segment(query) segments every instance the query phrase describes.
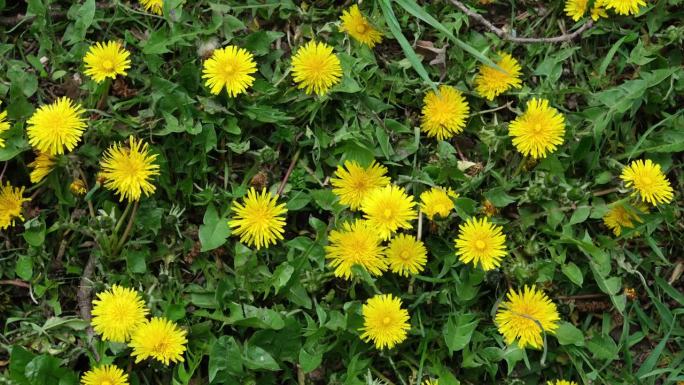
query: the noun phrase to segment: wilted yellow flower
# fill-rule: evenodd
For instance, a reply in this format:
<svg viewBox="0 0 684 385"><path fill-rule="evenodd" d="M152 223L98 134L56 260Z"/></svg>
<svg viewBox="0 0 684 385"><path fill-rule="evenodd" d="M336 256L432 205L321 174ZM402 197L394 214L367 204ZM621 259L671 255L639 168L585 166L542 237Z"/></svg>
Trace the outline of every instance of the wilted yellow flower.
<svg viewBox="0 0 684 385"><path fill-rule="evenodd" d="M314 41L310 42L298 49L292 60L292 71L294 80L298 85L298 89L304 89L307 94L315 93L319 95L327 94L329 89L340 82L342 74L342 70L339 58L333 52L333 48L324 43L318 43Z"/></svg>
<svg viewBox="0 0 684 385"><path fill-rule="evenodd" d="M129 146L127 147L120 143L116 143L107 149L100 164L105 181L105 188L115 191L121 201L125 199L132 201L138 201L143 193L148 196L154 192L156 188L150 181L152 177L159 174L159 166L154 162L158 154L150 154L148 148L148 144L131 136L129 138Z"/></svg>
<svg viewBox="0 0 684 385"><path fill-rule="evenodd" d="M362 307L362 312L364 320L364 327L360 330L363 332L361 337L365 342L373 341L377 349L392 348L406 339L407 331L411 328L408 322L409 318L407 310L401 308L401 300L390 295L377 295L369 299Z"/></svg>
<svg viewBox="0 0 684 385"><path fill-rule="evenodd" d="M87 372L82 376L80 381L82 385L128 385L128 375L123 372L123 370L114 365L105 365L94 368Z"/></svg>
<svg viewBox="0 0 684 385"><path fill-rule="evenodd" d="M144 9L150 12L154 13L158 15L162 15L163 9L163 0L140 0L140 3L143 5Z"/></svg>
<svg viewBox="0 0 684 385"><path fill-rule="evenodd" d="M136 357L135 362L137 363L147 358L153 358L166 365L170 363L184 362L183 354L186 350L187 338L186 339L187 332L179 328L175 323L164 318L154 317L150 320L145 322L134 331L129 344L133 349L132 356Z"/></svg>
<svg viewBox="0 0 684 385"><path fill-rule="evenodd" d="M326 254L326 258L330 260L331 266L335 268L334 273L336 277L342 277L349 280L353 276L352 267L357 265L365 269L370 275L377 276L381 275L387 268L387 263L384 256L384 248L381 244L382 240L374 228L370 227L366 221L356 220L357 221L344 223L341 230L332 230L328 237L329 245L325 247Z"/></svg>
<svg viewBox="0 0 684 385"><path fill-rule="evenodd" d="M479 72L474 79L475 88L478 94L487 99L492 100L497 96L512 88L522 88L521 73L521 68L517 60L507 53L498 53L500 60L495 62L501 69L501 70L481 64Z"/></svg>
<svg viewBox="0 0 684 385"><path fill-rule="evenodd" d="M635 15L639 13L641 6L645 6L646 4L645 0L605 0L605 7L609 9L613 9L617 13L621 15Z"/></svg>
<svg viewBox="0 0 684 385"><path fill-rule="evenodd" d="M362 203L361 209L364 214L364 218L368 220L370 226L378 232L383 239L389 239L391 235L399 229L410 229L412 226L410 222L417 217L414 199L407 195L402 187L391 185L384 186L386 187L376 189L369 193Z"/></svg>
<svg viewBox="0 0 684 385"><path fill-rule="evenodd" d="M417 274L423 270L427 259L427 251L422 241L416 239L415 237L404 234L399 234L391 240L386 250L386 254L389 265L391 271L402 276L407 276L410 274Z"/></svg>
<svg viewBox="0 0 684 385"><path fill-rule="evenodd" d="M630 165L624 168L621 175L621 179L625 182L626 187L630 187L634 189L633 196L638 195L641 200L649 203L654 206L658 204L671 202L674 195L673 189L661 169L660 165L653 162L649 159L645 160L640 160L632 161Z"/></svg>
<svg viewBox="0 0 684 385"><path fill-rule="evenodd" d="M130 66L131 62L129 58L130 52L123 48L119 42L114 41L110 41L106 43L99 42L92 46L90 48L84 59L86 69L84 73L90 77L98 83L102 82L107 78L115 79L117 75L127 75L126 71Z"/></svg>
<svg viewBox="0 0 684 385"><path fill-rule="evenodd" d="M545 157L550 153L556 150L557 146L563 143L563 138L565 131L565 125L564 116L558 112L558 110L550 106L547 100L534 98L527 103L527 109L523 115L517 117L514 121L509 124L509 134L513 139L513 144L519 152L526 156L531 156L536 159Z"/></svg>
<svg viewBox="0 0 684 385"><path fill-rule="evenodd" d="M491 223L488 218L477 219L475 218L470 218L465 223L460 225L458 237L456 240L456 253L464 264L472 262L475 265L480 264L485 271L493 269L500 266L501 260L507 253L505 243L506 238L502 231L502 227Z"/></svg>
<svg viewBox="0 0 684 385"><path fill-rule="evenodd" d="M233 207L234 215L228 223L229 227L233 228L233 235L240 237L240 241L250 246L254 246L257 250L275 243L283 238L287 210L284 203L278 204L277 197L269 193L264 189L258 194L254 188L250 188L242 203L234 202Z"/></svg>
<svg viewBox="0 0 684 385"><path fill-rule="evenodd" d="M211 57L204 62L202 79L206 79L206 86L209 87L212 94L218 95L224 87L231 98L245 92L247 88L253 84L255 78L250 75L256 72L256 64L251 53L244 49L232 45L227 47L214 50Z"/></svg>
<svg viewBox="0 0 684 385"><path fill-rule="evenodd" d="M440 92L429 91L425 97L423 102L421 127L428 137L434 137L439 140L443 140L451 137L463 131L469 112L469 106L465 98L459 90L447 85L441 85L438 90Z"/></svg>
<svg viewBox="0 0 684 385"><path fill-rule="evenodd" d="M512 288L507 295L507 300L501 303L497 312L495 320L499 331L509 345L517 341L519 347L524 348L528 346L538 349L543 348L543 334L554 334L558 326L559 316L556 306L541 290L537 290L535 286L529 287L525 286L523 290L518 293Z"/></svg>
<svg viewBox="0 0 684 385"><path fill-rule="evenodd" d="M72 182L69 187L71 192L75 195L79 196L84 195L87 191L87 187L85 183L82 179L77 179L73 181Z"/></svg>
<svg viewBox="0 0 684 385"><path fill-rule="evenodd" d="M4 186L0 185L0 229L4 230L15 224L15 219L24 220L22 213L22 204L31 200L28 198L24 198L23 195L25 189L24 187L18 188L14 188L9 182Z"/></svg>
<svg viewBox="0 0 684 385"><path fill-rule="evenodd" d="M7 112L5 111L1 111L0 114L0 134L1 136L4 132L9 130L10 126L9 121L8 123L6 119L7 117ZM4 148L5 146L5 141L0 135L0 148ZM2 103L0 100L0 104Z"/></svg>
<svg viewBox="0 0 684 385"><path fill-rule="evenodd" d="M336 172L330 182L333 187L332 192L339 197L340 203L350 206L350 210L358 210L363 200L370 192L377 188L387 186L390 182L390 178L386 176L388 168L373 161L369 166L365 168L361 166L355 161L345 161L344 166L338 165Z"/></svg>
<svg viewBox="0 0 684 385"><path fill-rule="evenodd" d="M33 169L30 174L30 179L32 183L38 183L44 179L54 168L55 164L55 158L47 153L42 152L38 152L34 161L28 164L28 167Z"/></svg>
<svg viewBox="0 0 684 385"><path fill-rule="evenodd" d="M628 208L621 204L619 204L614 206L604 215L603 220L606 226L613 230L614 236L620 236L623 228L634 228L634 222L643 222L634 208ZM640 208L638 211L645 212L644 208Z"/></svg>
<svg viewBox="0 0 684 385"><path fill-rule="evenodd" d="M443 218L446 218L455 207L454 203L452 199L458 198L458 194L456 193L450 188L445 189L440 187L433 187L429 190L424 192L420 195L421 203L421 210L429 219L433 220L436 215L438 215Z"/></svg>
<svg viewBox="0 0 684 385"><path fill-rule="evenodd" d="M27 133L30 145L39 151L52 155L64 154L65 150L70 151L74 149L81 138L86 126L85 120L81 115L85 112L80 104L74 104L72 100L66 97L62 97L50 105L46 105L42 106L36 110L27 122Z"/></svg>
<svg viewBox="0 0 684 385"><path fill-rule="evenodd" d="M344 11L341 20L340 30L347 33L358 41L372 48L382 40L382 34L370 24L360 11L358 5L354 4L349 9Z"/></svg>
<svg viewBox="0 0 684 385"><path fill-rule="evenodd" d="M111 288L97 294L97 298L93 300L92 317L91 323L95 332L102 335L102 340L123 343L129 340L133 331L145 321L145 317L148 311L142 298L137 291L114 284Z"/></svg>

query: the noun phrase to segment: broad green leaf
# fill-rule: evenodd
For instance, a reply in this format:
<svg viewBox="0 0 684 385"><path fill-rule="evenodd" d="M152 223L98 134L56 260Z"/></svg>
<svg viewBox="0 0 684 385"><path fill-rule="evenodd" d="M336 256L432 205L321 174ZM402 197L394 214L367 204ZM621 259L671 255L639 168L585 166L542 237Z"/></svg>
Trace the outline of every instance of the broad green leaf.
<svg viewBox="0 0 684 385"><path fill-rule="evenodd" d="M584 346L585 343L584 338L582 331L571 324L567 322L562 322L559 327L556 331L555 335L560 345L567 345Z"/></svg>
<svg viewBox="0 0 684 385"><path fill-rule="evenodd" d="M227 219L219 216L214 206L209 204L205 213L203 221L203 225L200 226L199 231L199 238L202 246L200 251L207 251L215 249L223 245L230 234L230 230L227 223Z"/></svg>

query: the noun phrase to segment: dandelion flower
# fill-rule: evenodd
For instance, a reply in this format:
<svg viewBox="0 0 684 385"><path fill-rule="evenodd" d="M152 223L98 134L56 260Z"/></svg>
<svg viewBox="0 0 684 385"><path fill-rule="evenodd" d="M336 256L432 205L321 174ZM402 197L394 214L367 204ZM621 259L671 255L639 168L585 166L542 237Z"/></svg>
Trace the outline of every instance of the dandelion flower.
<svg viewBox="0 0 684 385"><path fill-rule="evenodd" d="M163 7L163 0L140 0L140 2L146 11L148 11L158 15L162 15Z"/></svg>
<svg viewBox="0 0 684 385"><path fill-rule="evenodd" d="M340 82L342 74L342 70L339 58L333 52L333 48L324 43L319 43L312 41L299 49L292 59L292 71L294 80L298 85L298 89L304 89L307 94L315 93L319 95L327 94L329 89Z"/></svg>
<svg viewBox="0 0 684 385"><path fill-rule="evenodd" d="M114 365L102 365L87 372L82 376L80 381L82 385L129 385L128 376L123 370Z"/></svg>
<svg viewBox="0 0 684 385"><path fill-rule="evenodd" d="M456 252L462 262L467 263L471 262L475 265L480 264L485 271L493 269L500 266L501 260L507 253L505 244L506 238L502 231L502 227L491 223L488 218L477 219L472 217L459 227L459 235L455 242L457 251Z"/></svg>
<svg viewBox="0 0 684 385"><path fill-rule="evenodd" d="M421 209L431 221L438 215L443 218L446 218L455 207L452 199L458 198L458 194L451 189L450 188L446 189L439 187L434 187L429 190L424 192L420 195L421 205Z"/></svg>
<svg viewBox="0 0 684 385"><path fill-rule="evenodd" d="M550 107L547 100L534 98L527 103L527 109L524 114L516 118L509 126L509 136L513 137L513 143L519 152L526 156L531 156L534 158L544 158L550 153L556 150L557 146L563 143L563 136L565 132L565 124L563 115L558 112L555 108Z"/></svg>
<svg viewBox="0 0 684 385"><path fill-rule="evenodd" d="M210 58L205 61L203 67L203 74L202 78L206 80L206 86L209 87L212 94L218 95L224 87L230 97L234 97L242 93L245 93L247 88L251 86L256 78L250 75L256 72L256 64L251 53L244 49L232 45L227 47L214 50Z"/></svg>
<svg viewBox="0 0 684 385"><path fill-rule="evenodd" d="M352 37L361 43L373 48L376 44L381 42L382 38L382 34L372 26L360 11L358 5L354 4L349 9L344 11L341 20L341 25L340 30L347 33Z"/></svg>
<svg viewBox="0 0 684 385"><path fill-rule="evenodd" d="M87 190L87 188L85 182L81 179L77 179L73 181L72 182L69 187L70 191L75 195L80 196L86 194Z"/></svg>
<svg viewBox="0 0 684 385"><path fill-rule="evenodd" d="M521 67L516 59L509 54L505 53L498 53L500 60L494 63L501 69L484 65L481 65L479 71L474 80L475 88L479 95L480 95L488 100L492 100L497 96L512 88L522 88L521 73Z"/></svg>
<svg viewBox="0 0 684 385"><path fill-rule="evenodd" d="M391 271L405 277L411 274L417 274L423 270L427 259L427 251L422 241L416 239L415 237L403 234L399 234L391 240L386 250L386 254L389 265Z"/></svg>
<svg viewBox="0 0 684 385"><path fill-rule="evenodd" d="M434 137L439 140L443 140L451 137L463 131L466 119L469 113L469 107L467 101L460 91L450 86L444 85L440 85L438 94L434 91L429 91L425 97L423 102L421 127L428 137Z"/></svg>
<svg viewBox="0 0 684 385"><path fill-rule="evenodd" d="M624 181L626 186L635 189L633 196L637 195L644 201L649 203L654 206L658 204L671 202L674 194L673 189L663 173L659 164L654 163L649 159L645 160L640 160L632 161L630 165L624 168L620 177Z"/></svg>
<svg viewBox="0 0 684 385"><path fill-rule="evenodd" d="M186 349L185 345L187 344L186 331L181 329L174 323L164 318L154 317L151 320L147 321L140 326L133 332L129 345L134 351L130 354L136 357L135 363L137 363L147 358L151 357L166 365L170 363L180 362L184 361L183 354Z"/></svg>
<svg viewBox="0 0 684 385"><path fill-rule="evenodd" d="M151 177L159 174L159 166L155 162L157 155L149 153L148 144L131 136L129 138L129 147L125 147L120 143L116 143L105 151L101 164L102 173L105 179L105 187L114 191L119 196L120 200L138 201L143 193L148 196L154 192L156 188L150 181Z"/></svg>
<svg viewBox="0 0 684 385"><path fill-rule="evenodd" d="M592 8L591 13L591 17L593 21L597 21L600 18L606 18L609 16L608 15L605 8L605 4L606 0L595 0L594 5Z"/></svg>
<svg viewBox="0 0 684 385"><path fill-rule="evenodd" d="M547 385L578 385L576 382L563 380L557 380L553 381L547 381Z"/></svg>
<svg viewBox="0 0 684 385"><path fill-rule="evenodd" d="M370 226L376 230L384 240L389 239L391 235L399 229L409 229L412 227L410 221L417 218L414 199L407 195L402 187L391 185L384 186L386 187L376 189L369 193L362 203L361 208L364 214L364 218L368 220Z"/></svg>
<svg viewBox="0 0 684 385"><path fill-rule="evenodd" d="M52 155L64 154L65 150L70 151L74 149L80 140L86 127L85 121L81 115L85 112L80 104L74 104L72 100L66 97L62 97L50 105L46 105L42 106L35 111L28 121L27 132L30 145L39 151Z"/></svg>
<svg viewBox="0 0 684 385"><path fill-rule="evenodd" d="M620 236L623 228L634 228L634 222L643 222L636 211L619 204L612 207L603 218L603 221L606 226L612 230L615 236ZM646 210L638 210L643 212Z"/></svg>
<svg viewBox="0 0 684 385"><path fill-rule="evenodd" d="M365 168L361 166L355 161L346 161L343 166L339 165L331 181L333 193L339 197L340 203L350 206L350 210L359 210L361 203L370 192L377 188L384 187L390 183L390 178L386 176L387 172L387 168L380 164L374 162L369 166Z"/></svg>
<svg viewBox="0 0 684 385"><path fill-rule="evenodd" d="M364 324L361 337L365 342L372 341L377 349L392 348L406 339L408 330L410 329L408 312L401 307L401 300L390 295L377 295L369 299L362 307L362 312L364 320Z"/></svg>
<svg viewBox="0 0 684 385"><path fill-rule="evenodd" d="M261 193L257 193L255 189L251 188L242 203L235 202L233 206L234 215L228 223L229 227L233 228L233 235L240 236L240 241L254 247L258 250L262 247L267 247L271 244L275 244L279 240L284 239L283 235L286 222L285 216L287 211L284 203L278 204L276 197L262 189Z"/></svg>
<svg viewBox="0 0 684 385"><path fill-rule="evenodd" d="M10 126L9 122L6 121L7 116L7 112L6 111L2 111L1 113L0 111L0 135L1 135L8 130L9 130ZM1 136L0 138L0 148L4 148L5 146L5 141ZM0 100L0 104L2 103Z"/></svg>
<svg viewBox="0 0 684 385"><path fill-rule="evenodd" d="M349 280L352 276L352 266L357 265L363 268L370 274L374 276L379 276L387 269L387 265L384 255L384 248L381 244L382 240L378 233L365 221L357 220L352 223L348 222L343 225L341 230L332 230L328 237L329 245L325 247L326 254L326 258L330 260L336 277L342 277Z"/></svg>
<svg viewBox="0 0 684 385"><path fill-rule="evenodd" d="M497 312L495 320L499 331L503 336L507 344L511 344L517 340L519 348L524 348L528 346L539 349L543 346L543 333L553 334L558 327L559 316L556 306L541 290L537 290L535 286L529 287L525 286L519 293L512 288L507 295L508 300L501 303Z"/></svg>
<svg viewBox="0 0 684 385"><path fill-rule="evenodd" d="M436 379L426 379L423 383L422 385L439 385L439 381Z"/></svg>
<svg viewBox="0 0 684 385"><path fill-rule="evenodd" d="M621 15L637 15L640 11L640 7L646 5L646 2L643 0L604 0L606 8L612 9L617 13Z"/></svg>
<svg viewBox="0 0 684 385"><path fill-rule="evenodd" d="M43 152L37 152L35 160L27 165L33 169L30 173L30 179L32 183L38 183L44 179L54 168L55 164L55 157Z"/></svg>
<svg viewBox="0 0 684 385"><path fill-rule="evenodd" d="M129 58L130 52L123 48L119 42L114 41L110 41L106 43L99 42L92 46L90 48L84 59L86 69L84 73L90 77L98 83L102 82L107 78L115 79L117 75L127 75L126 70L131 67L131 62Z"/></svg>
<svg viewBox="0 0 684 385"><path fill-rule="evenodd" d="M14 188L9 182L4 186L0 185L0 229L4 230L15 224L15 219L24 220L22 213L22 204L31 200L28 198L24 198L23 195L25 189L24 187L18 188Z"/></svg>
<svg viewBox="0 0 684 385"><path fill-rule="evenodd" d="M145 317L148 311L142 298L138 292L115 284L109 289L97 294L97 298L93 300L92 317L91 323L95 332L102 335L102 340L122 343L127 342L136 328L140 326L145 321Z"/></svg>

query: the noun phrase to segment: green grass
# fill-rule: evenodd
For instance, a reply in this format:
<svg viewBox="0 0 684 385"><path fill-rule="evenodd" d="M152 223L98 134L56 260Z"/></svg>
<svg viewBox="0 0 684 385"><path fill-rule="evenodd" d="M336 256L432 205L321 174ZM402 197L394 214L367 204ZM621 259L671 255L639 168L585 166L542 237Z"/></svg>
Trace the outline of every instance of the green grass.
<svg viewBox="0 0 684 385"><path fill-rule="evenodd" d="M164 16L149 15L134 1L0 1L0 99L12 125L0 154L2 181L26 187L32 201L23 208L26 221L0 233L0 384L76 385L79 375L100 363L115 363L129 373L131 384L371 384L414 385L428 377L439 378L440 384L541 384L561 378L584 384L673 384L684 380L684 268L683 171L684 134L683 3L677 0L650 1L638 17L611 15L575 41L558 44L516 44L502 41L446 1L364 1L360 8L386 36L373 50L352 41L335 26L345 5L329 1L165 1ZM433 185L450 186L460 194L454 215L436 225L424 219L422 237L430 253L425 271L410 279L387 273L377 279L361 274L353 282L335 278L325 259L328 232L354 215L338 203L328 181L342 160L373 161L387 165L391 179L415 196ZM184 363L167 367L146 361L134 365L128 347L104 342L90 333L81 304L115 283L140 290L153 315L171 318L190 334ZM73 196L67 186L80 171L93 187L103 150L131 134L150 143L162 169L154 196L142 199L129 236L118 249L126 223L114 231L126 205L102 187L82 198ZM66 94L88 108L89 126L79 146L39 185L30 184L28 164L34 159L24 128L34 109ZM544 350L522 349L505 344L492 319L507 290L535 283L557 304L563 324L556 335L547 335ZM281 198L289 208L285 241L257 252L239 243L226 226L231 204L255 184L276 192L292 162L294 166ZM617 237L600 221L611 203L629 197L619 178L622 168L634 159L650 159L661 165L675 191L675 200L643 215L643 223ZM566 133L560 149L538 163L523 159L511 144L507 126L533 96L546 98L566 117ZM489 272L458 262L452 242L463 219L482 214L486 199L496 207L494 222L504 227L509 253L500 268ZM211 95L201 81L202 55L208 46L241 45L253 53L259 70L250 92L233 99ZM494 2L490 4L467 3L501 28L504 23L519 36L554 36L577 27L563 12L563 2ZM378 291L400 296L411 317L409 338L393 350L378 351L360 339L361 305ZM329 43L341 59L344 80L327 97L308 96L294 86L290 69L291 52L312 38ZM472 112L465 131L447 142L426 138L419 130L423 96L436 84L449 84L465 92ZM92 42L122 40L134 61L128 75L111 89L102 110L95 110L101 90L83 74L82 59ZM511 52L523 66L523 87L488 102L476 95L472 82L479 65L498 51ZM444 50L443 64L430 64L438 57L421 40Z"/></svg>

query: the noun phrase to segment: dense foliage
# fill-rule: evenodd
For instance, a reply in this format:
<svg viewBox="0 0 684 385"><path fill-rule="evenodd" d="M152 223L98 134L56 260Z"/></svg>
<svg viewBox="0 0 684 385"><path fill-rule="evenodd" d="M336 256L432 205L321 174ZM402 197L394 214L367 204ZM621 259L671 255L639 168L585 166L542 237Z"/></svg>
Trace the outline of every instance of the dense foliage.
<svg viewBox="0 0 684 385"><path fill-rule="evenodd" d="M0 129L0 182L14 187L0 201L0 313L0 383L48 385L99 384L94 367L135 384L419 384L430 378L441 384L542 384L560 379L586 384L675 384L684 380L684 220L682 216L684 179L684 3L680 0L647 1L625 15L610 9L595 21L576 8L581 1L481 1L465 4L514 37L550 37L594 23L576 38L557 43L520 44L492 32L448 1L379 0L359 3L360 11L381 34L357 42L353 29L342 29L340 18L356 2L251 0L165 0L159 10L131 1L0 0L0 112L6 112L7 130ZM395 184L364 200L342 195L334 181L347 161L387 167L387 181L376 175L377 185ZM507 293L533 286L549 298L534 297L535 323L548 330L521 348L502 327L521 310ZM477 74L508 54L520 64L520 81L502 93L484 92ZM40 109L65 97L83 107L61 105L70 137L56 145L41 127ZM364 242L377 251L399 229L410 236L394 245L395 264L369 255L346 267L343 252ZM530 110L542 115L557 135L540 151L522 140ZM650 160L663 171L658 191L643 192L627 167L635 160ZM424 102L445 97L457 104L450 129L426 123ZM307 61L305 44L314 39L330 48L306 46L328 63L319 83L301 86L313 73L291 65ZM241 84L226 88L202 75L221 76L221 59L240 56ZM131 55L106 64L88 56L96 42L119 42L100 51L124 49ZM270 236L251 232L250 204L272 213ZM483 258L467 240L468 231L489 231L490 255ZM127 298L111 311L127 307L132 319L107 319L109 299L118 294ZM395 203L406 219L392 228L381 218ZM428 258L411 266L401 266L401 247ZM122 164L132 165L146 176L131 182L120 175ZM87 69L93 62L119 72L114 81ZM426 206L420 206L422 194L435 186L446 189ZM384 322L396 324L390 335L377 336ZM162 355L155 341L172 344ZM10 202L18 202L18 210L10 214ZM231 45L245 50L216 50Z"/></svg>

